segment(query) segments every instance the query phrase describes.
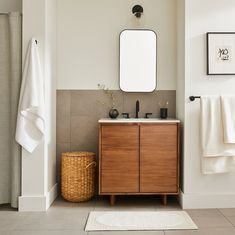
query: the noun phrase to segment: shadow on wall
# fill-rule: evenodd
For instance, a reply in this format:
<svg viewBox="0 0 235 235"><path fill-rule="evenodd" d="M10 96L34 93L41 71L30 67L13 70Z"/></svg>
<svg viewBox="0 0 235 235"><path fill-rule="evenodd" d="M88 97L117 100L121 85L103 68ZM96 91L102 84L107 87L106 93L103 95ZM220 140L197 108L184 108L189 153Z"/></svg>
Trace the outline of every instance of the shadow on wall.
<svg viewBox="0 0 235 235"><path fill-rule="evenodd" d="M90 151L95 152L97 160L98 158L98 119L108 117L108 113L110 108L111 102L110 96L105 93L101 90L84 90L68 91L58 90L57 93L57 182L60 183L60 158L62 152L71 151ZM137 98L140 102L140 107L139 118L144 117L146 113L152 112L153 113L152 117L159 117L159 102L162 105L168 101L169 105L168 106L169 117L175 117L176 97L176 91L157 91L150 93L125 93L119 90L114 92L116 107L119 112L119 117L122 117L121 113L125 112L130 113L130 117L135 117L135 105Z"/></svg>

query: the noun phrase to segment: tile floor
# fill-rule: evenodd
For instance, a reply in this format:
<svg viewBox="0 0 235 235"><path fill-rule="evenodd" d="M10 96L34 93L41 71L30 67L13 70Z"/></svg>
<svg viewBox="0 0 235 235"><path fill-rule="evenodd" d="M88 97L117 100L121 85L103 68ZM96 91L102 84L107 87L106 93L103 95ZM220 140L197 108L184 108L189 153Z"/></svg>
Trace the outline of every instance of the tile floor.
<svg viewBox="0 0 235 235"><path fill-rule="evenodd" d="M30 212L18 212L5 205L0 206L0 235L235 235L235 209L220 209L186 210L199 228L198 230L174 231L170 231L126 232L93 232L85 233L84 229L89 212L93 210L176 210L181 210L175 198L170 198L167 206L165 207L160 203L160 199L157 197L136 197L126 197L120 195L115 206L110 208L108 198L104 197L100 198L98 197L89 202L81 203L69 203L60 198L55 201L50 209L46 213L40 212L28 213Z"/></svg>

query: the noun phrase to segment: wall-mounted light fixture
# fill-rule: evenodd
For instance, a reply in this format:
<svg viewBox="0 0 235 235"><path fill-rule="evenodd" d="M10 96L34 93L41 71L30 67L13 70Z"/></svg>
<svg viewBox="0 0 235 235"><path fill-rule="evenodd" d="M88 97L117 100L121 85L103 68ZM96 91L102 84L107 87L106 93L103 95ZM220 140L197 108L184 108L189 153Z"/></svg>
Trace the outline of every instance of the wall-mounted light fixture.
<svg viewBox="0 0 235 235"><path fill-rule="evenodd" d="M132 13L138 18L140 18L143 13L143 7L140 5L135 5L132 9Z"/></svg>

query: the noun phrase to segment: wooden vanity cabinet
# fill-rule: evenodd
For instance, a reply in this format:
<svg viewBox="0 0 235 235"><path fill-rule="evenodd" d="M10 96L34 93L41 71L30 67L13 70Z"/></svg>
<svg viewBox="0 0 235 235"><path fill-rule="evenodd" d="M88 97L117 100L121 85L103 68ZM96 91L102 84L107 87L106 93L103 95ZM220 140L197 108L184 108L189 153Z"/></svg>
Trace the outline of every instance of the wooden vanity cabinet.
<svg viewBox="0 0 235 235"><path fill-rule="evenodd" d="M101 152L100 157L100 193L135 193L139 191L139 128L137 124L130 125L116 124L114 125L101 125L100 129L101 134L100 149Z"/></svg>
<svg viewBox="0 0 235 235"><path fill-rule="evenodd" d="M99 157L99 195L111 195L111 204L114 204L114 195L134 194L161 194L163 201L166 205L166 195L171 194L178 194L179 184L179 122L166 123L161 122L159 123L100 123Z"/></svg>
<svg viewBox="0 0 235 235"><path fill-rule="evenodd" d="M145 125L140 125L140 192L145 193L178 193L178 124L147 124Z"/></svg>

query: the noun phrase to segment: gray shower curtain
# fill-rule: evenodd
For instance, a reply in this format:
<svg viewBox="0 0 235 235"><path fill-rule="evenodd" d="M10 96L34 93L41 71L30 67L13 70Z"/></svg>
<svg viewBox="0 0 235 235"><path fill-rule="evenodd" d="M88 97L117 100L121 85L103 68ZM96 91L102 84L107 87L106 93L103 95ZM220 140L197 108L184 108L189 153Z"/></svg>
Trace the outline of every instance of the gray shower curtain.
<svg viewBox="0 0 235 235"><path fill-rule="evenodd" d="M0 12L0 204L10 203L12 207L18 208L18 198L20 194L21 184L21 148L15 141L15 132L17 109L21 80L21 44L22 26L21 13L16 13L2 14Z"/></svg>

